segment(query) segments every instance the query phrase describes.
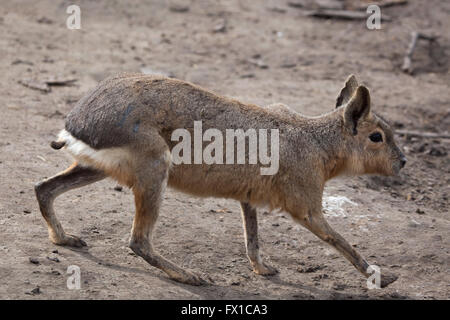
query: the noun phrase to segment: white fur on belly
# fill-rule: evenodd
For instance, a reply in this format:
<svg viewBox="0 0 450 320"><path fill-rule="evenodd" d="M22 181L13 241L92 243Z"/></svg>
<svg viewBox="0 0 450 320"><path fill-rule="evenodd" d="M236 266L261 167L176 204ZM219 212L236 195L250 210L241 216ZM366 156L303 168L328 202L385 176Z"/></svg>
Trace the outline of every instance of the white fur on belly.
<svg viewBox="0 0 450 320"><path fill-rule="evenodd" d="M89 166L93 164L101 168L115 169L121 166L126 166L130 161L130 155L127 149L123 148L108 148L97 150L91 147L82 141L74 137L66 130L61 130L58 136L58 142L66 142L64 147L80 164L84 164Z"/></svg>

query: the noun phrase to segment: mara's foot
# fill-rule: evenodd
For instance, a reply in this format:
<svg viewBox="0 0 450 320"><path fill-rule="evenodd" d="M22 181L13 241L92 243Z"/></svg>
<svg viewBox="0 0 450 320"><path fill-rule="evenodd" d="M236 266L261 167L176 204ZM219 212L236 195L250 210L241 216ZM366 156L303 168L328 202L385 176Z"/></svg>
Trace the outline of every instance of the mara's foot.
<svg viewBox="0 0 450 320"><path fill-rule="evenodd" d="M67 234L61 239L54 239L50 238L50 239L54 244L64 246L68 246L80 248L86 246L87 246L86 242L84 241L80 238L76 236L68 234Z"/></svg>
<svg viewBox="0 0 450 320"><path fill-rule="evenodd" d="M275 268L265 264L266 263L261 263L253 267L253 271L257 274L259 275L268 276L274 275L278 273L278 270Z"/></svg>
<svg viewBox="0 0 450 320"><path fill-rule="evenodd" d="M203 279L199 276L193 273L186 271L182 270L184 271L178 273L175 275L171 275L170 278L175 281L182 283L191 285L196 286L206 285L208 282Z"/></svg>

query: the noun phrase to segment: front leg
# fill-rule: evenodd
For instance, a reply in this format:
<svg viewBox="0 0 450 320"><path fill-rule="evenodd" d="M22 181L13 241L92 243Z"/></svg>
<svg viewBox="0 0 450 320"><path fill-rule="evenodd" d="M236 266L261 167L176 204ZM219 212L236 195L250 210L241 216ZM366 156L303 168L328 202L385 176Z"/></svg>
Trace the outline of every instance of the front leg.
<svg viewBox="0 0 450 320"><path fill-rule="evenodd" d="M296 219L301 224L320 238L335 248L347 258L361 273L367 277L371 275L367 271L369 264L341 235L332 229L325 219L321 211L314 211L314 212L301 219ZM396 280L397 280L398 276L388 274L381 272L381 287L385 287Z"/></svg>
<svg viewBox="0 0 450 320"><path fill-rule="evenodd" d="M257 218L257 214L256 210L247 203L241 202L242 215L243 221L244 233L246 244L246 250L248 258L252 266L254 272L260 275L273 275L277 273L276 269L267 265L263 263L259 254L258 235Z"/></svg>

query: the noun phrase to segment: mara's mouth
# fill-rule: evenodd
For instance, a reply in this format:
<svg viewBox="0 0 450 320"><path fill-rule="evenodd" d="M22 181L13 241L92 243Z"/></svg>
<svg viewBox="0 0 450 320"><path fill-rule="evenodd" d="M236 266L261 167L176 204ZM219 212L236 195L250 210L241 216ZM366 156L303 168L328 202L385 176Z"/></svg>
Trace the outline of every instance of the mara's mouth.
<svg viewBox="0 0 450 320"><path fill-rule="evenodd" d="M392 174L390 175L394 176L398 176L399 175L401 170L402 170L403 166L400 162L396 162L393 166L392 170Z"/></svg>

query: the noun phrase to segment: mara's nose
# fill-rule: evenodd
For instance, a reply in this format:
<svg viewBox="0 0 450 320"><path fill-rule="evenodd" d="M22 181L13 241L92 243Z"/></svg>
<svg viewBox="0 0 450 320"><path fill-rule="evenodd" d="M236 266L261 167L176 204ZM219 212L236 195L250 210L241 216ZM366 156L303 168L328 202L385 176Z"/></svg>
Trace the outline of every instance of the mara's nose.
<svg viewBox="0 0 450 320"><path fill-rule="evenodd" d="M403 156L400 161L401 165L401 168L403 168L407 162L407 161L406 157Z"/></svg>

